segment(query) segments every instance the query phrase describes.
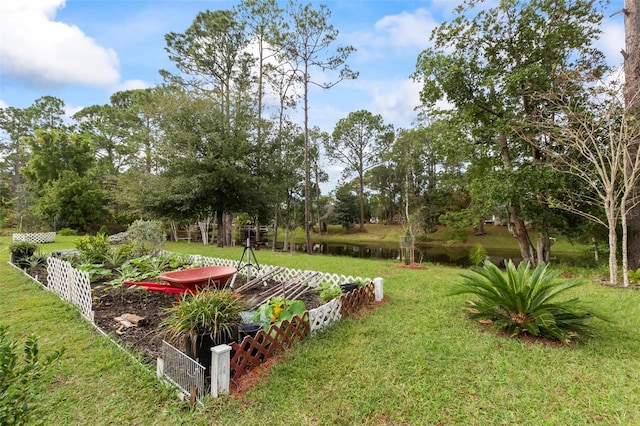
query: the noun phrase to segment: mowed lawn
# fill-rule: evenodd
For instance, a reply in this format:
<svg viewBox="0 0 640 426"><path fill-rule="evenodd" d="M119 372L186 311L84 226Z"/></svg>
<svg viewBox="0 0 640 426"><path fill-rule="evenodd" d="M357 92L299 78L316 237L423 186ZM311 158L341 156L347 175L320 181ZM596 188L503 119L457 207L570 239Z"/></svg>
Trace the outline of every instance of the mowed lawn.
<svg viewBox="0 0 640 426"><path fill-rule="evenodd" d="M467 319L463 308L465 296L447 296L459 280L460 269L430 265L421 271L398 268L396 262L277 253L265 249L255 252L261 263L374 278L383 277L386 302L359 318L347 319L331 329L290 349L258 385L240 398L228 397L207 401L203 407L192 410L174 399L172 393L155 380L155 368L141 365L82 320L77 312L6 264L8 238L0 238L0 322L22 341L30 333L38 335L42 354L65 345L66 354L45 373L42 382L36 384L33 424L248 425L266 424L281 425L500 425L523 425L640 424L640 290L604 287L589 276L573 293L595 309L610 316L612 323L594 321L595 337L569 347L553 347L500 337ZM168 243L167 250L239 259L242 247L220 249L193 243ZM44 250L73 246L70 238L40 248Z"/></svg>

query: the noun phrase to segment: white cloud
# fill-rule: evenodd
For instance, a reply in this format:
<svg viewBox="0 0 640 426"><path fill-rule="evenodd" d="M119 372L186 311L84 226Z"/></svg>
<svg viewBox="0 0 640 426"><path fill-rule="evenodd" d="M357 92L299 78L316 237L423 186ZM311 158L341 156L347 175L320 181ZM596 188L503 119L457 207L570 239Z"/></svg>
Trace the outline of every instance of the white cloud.
<svg viewBox="0 0 640 426"><path fill-rule="evenodd" d="M362 62L368 62L389 58L389 53L404 54L408 51L417 53L425 49L430 43L429 39L432 31L438 24L429 11L424 8L420 8L412 13L404 11L398 14L385 16L377 21L371 31L357 31L347 36L347 43L356 47L358 59Z"/></svg>
<svg viewBox="0 0 640 426"><path fill-rule="evenodd" d="M86 107L87 106L81 106L65 105L64 110L64 114L66 118L71 121L71 117Z"/></svg>
<svg viewBox="0 0 640 426"><path fill-rule="evenodd" d="M0 100L0 108L7 108L9 105L1 99Z"/></svg>
<svg viewBox="0 0 640 426"><path fill-rule="evenodd" d="M613 19L609 19L604 22L601 28L602 32L600 39L595 43L596 47L602 51L605 54L607 63L613 66L621 65L623 61L623 58L620 52L625 46L625 36L624 25L621 18L617 20Z"/></svg>
<svg viewBox="0 0 640 426"><path fill-rule="evenodd" d="M405 48L419 48L421 49L426 47L432 30L438 24L428 10L424 8L419 8L415 12L411 13L404 11L399 14L386 16L376 22L375 27L376 34L378 35L378 42L384 45Z"/></svg>
<svg viewBox="0 0 640 426"><path fill-rule="evenodd" d="M117 85L115 91L135 90L140 89L145 89L153 86L152 85L142 80L136 79L131 80L127 80Z"/></svg>
<svg viewBox="0 0 640 426"><path fill-rule="evenodd" d="M118 60L115 51L98 45L95 40L88 36L78 27L54 20L57 10L65 5L65 0L45 0L5 1L0 2L0 52L2 72L27 81L33 85L60 85L77 83L92 86L107 86L115 84L120 77Z"/></svg>
<svg viewBox="0 0 640 426"><path fill-rule="evenodd" d="M420 104L419 95L421 88L420 84L409 79L377 83L373 92L374 110L376 114L380 114L385 120L385 122L393 124L397 127L410 127L417 115L415 108Z"/></svg>

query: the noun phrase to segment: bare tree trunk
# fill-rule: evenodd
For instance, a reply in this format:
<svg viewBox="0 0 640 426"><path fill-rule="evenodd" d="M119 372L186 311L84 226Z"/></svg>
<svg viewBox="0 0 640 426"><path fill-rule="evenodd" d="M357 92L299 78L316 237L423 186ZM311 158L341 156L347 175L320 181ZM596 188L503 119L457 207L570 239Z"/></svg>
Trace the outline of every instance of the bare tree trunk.
<svg viewBox="0 0 640 426"><path fill-rule="evenodd" d="M209 242L209 235L208 235L211 222L211 215L209 214L208 213L207 217L202 220L198 220L198 225L201 235L203 244L208 246Z"/></svg>
<svg viewBox="0 0 640 426"><path fill-rule="evenodd" d="M272 251L276 251L277 250L276 246L277 246L278 233L280 214L279 216L278 208L276 208L276 211L274 221L274 230L272 247Z"/></svg>
<svg viewBox="0 0 640 426"><path fill-rule="evenodd" d="M172 220L170 223L171 233L172 241L177 242L178 240L178 227L175 221Z"/></svg>
<svg viewBox="0 0 640 426"><path fill-rule="evenodd" d="M218 227L217 236L217 247L224 247L224 217L222 212L218 210L217 215L217 223Z"/></svg>
<svg viewBox="0 0 640 426"><path fill-rule="evenodd" d="M365 229L364 226L364 181L363 183L364 178L361 167L359 174L359 231L363 233Z"/></svg>
<svg viewBox="0 0 640 426"><path fill-rule="evenodd" d="M621 215L622 237L622 252L623 256L622 258L623 280L623 286L628 287L630 283L629 278L629 254L628 248L629 240L629 236L627 220L627 212L623 202Z"/></svg>
<svg viewBox="0 0 640 426"><path fill-rule="evenodd" d="M223 214L224 222L224 232L225 246L229 246L229 247L233 245L233 237L232 233L233 227L233 219L231 213L227 212Z"/></svg>
<svg viewBox="0 0 640 426"><path fill-rule="evenodd" d="M304 222L306 253L312 255L313 254L310 228L312 219L311 215L310 202L311 193L310 188L310 175L309 130L309 121L308 114L309 110L308 99L308 86L309 82L308 63L305 62L305 72L304 76L305 80L304 89L304 163L305 173L304 196L305 200L304 205Z"/></svg>
<svg viewBox="0 0 640 426"><path fill-rule="evenodd" d="M507 205L508 221L508 226L510 233L517 239L523 261L536 266L536 255L533 249L526 226L520 215L520 206L511 202ZM501 155L504 168L509 171L513 170L513 165L510 158L506 132L502 132L499 137L499 143L501 151Z"/></svg>
<svg viewBox="0 0 640 426"><path fill-rule="evenodd" d="M617 284L617 274L618 270L617 257L617 244L616 223L615 218L609 217L608 223L609 227L609 267L610 275L609 280L611 284Z"/></svg>
<svg viewBox="0 0 640 426"><path fill-rule="evenodd" d="M511 204L507 206L508 217L508 227L510 232L516 239L518 243L523 261L535 266L537 263L535 254L524 222L520 217L520 208L516 205Z"/></svg>
<svg viewBox="0 0 640 426"><path fill-rule="evenodd" d="M624 58L624 72L625 76L624 95L627 103L626 107L631 113L640 108L640 103L637 94L640 89L640 51L638 47L640 43L640 9L638 0L625 0L624 13L625 39L625 49L622 53ZM628 247L626 252L628 255L628 267L634 270L640 268L640 205L629 209L627 216L627 220L629 227L628 232ZM637 151L640 141L633 145L633 151ZM634 152L631 152L631 158L635 157Z"/></svg>
<svg viewBox="0 0 640 426"><path fill-rule="evenodd" d="M541 234L537 240L537 258L538 262L543 262L548 263L550 260L550 237L546 234Z"/></svg>

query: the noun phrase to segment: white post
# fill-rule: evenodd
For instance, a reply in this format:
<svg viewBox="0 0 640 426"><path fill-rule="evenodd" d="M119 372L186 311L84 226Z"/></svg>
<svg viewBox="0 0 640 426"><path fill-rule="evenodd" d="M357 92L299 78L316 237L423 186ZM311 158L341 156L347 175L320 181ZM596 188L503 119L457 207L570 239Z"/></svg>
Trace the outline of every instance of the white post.
<svg viewBox="0 0 640 426"><path fill-rule="evenodd" d="M383 297L383 283L384 279L380 277L378 277L373 280L374 286L374 291L375 301L380 302L378 301L382 301Z"/></svg>
<svg viewBox="0 0 640 426"><path fill-rule="evenodd" d="M65 300L70 301L72 300L72 296L73 278L73 268L70 266L67 273L66 287L66 291Z"/></svg>
<svg viewBox="0 0 640 426"><path fill-rule="evenodd" d="M164 375L164 363L163 358L158 357L157 360L156 370L156 374L157 378L162 378Z"/></svg>
<svg viewBox="0 0 640 426"><path fill-rule="evenodd" d="M211 370L211 394L215 399L220 395L228 395L230 392L230 352L232 348L229 345L223 344L211 348L212 357Z"/></svg>

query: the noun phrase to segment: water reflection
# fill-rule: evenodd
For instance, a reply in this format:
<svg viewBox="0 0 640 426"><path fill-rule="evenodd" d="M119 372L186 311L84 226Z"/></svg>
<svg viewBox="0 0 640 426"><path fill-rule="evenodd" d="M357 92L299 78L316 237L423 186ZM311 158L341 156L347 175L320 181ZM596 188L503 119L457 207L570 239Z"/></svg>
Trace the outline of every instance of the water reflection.
<svg viewBox="0 0 640 426"><path fill-rule="evenodd" d="M381 259L391 259L400 261L401 252L398 247L360 245L350 244L339 244L317 243L313 247L314 253L339 256L346 256L358 258ZM470 257L470 249L466 248L453 248L437 246L418 246L415 250L414 259L416 263L423 263L425 262L464 267L469 267L472 263ZM516 259L519 255L519 251L501 250L500 253L489 253L492 261L498 264L502 262L506 258L511 258ZM302 252L306 251L304 244L295 244L292 248L296 251ZM283 245L280 245L276 248L281 249Z"/></svg>

